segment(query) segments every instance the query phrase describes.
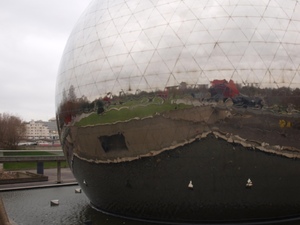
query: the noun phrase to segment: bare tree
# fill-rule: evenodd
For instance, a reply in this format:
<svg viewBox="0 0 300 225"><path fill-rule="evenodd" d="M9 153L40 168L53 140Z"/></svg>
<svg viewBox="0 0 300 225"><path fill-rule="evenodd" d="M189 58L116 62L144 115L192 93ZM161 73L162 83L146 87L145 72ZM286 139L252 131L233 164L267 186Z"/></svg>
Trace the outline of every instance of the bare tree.
<svg viewBox="0 0 300 225"><path fill-rule="evenodd" d="M24 135L26 131L26 127L22 120L19 117L6 113L1 114L0 112L0 148L7 149L13 149L17 148L19 142Z"/></svg>

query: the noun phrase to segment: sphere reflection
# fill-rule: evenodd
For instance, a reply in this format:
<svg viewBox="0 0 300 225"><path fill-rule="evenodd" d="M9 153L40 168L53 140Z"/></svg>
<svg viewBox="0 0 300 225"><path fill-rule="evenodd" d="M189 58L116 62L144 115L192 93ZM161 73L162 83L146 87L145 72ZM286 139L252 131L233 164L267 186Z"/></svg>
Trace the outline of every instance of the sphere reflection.
<svg viewBox="0 0 300 225"><path fill-rule="evenodd" d="M57 81L56 96L57 120L63 149L75 176L94 206L110 213L143 219L170 221L190 221L249 220L289 217L299 215L300 197L295 197L300 183L296 180L300 172L299 158L300 130L299 112L300 108L299 38L300 24L299 16L300 10L296 1L271 1L267 3L256 0L227 2L209 1L120 1L114 0L106 1L94 0L78 22L70 36L62 58ZM189 182L193 182L193 188L188 188Z"/></svg>

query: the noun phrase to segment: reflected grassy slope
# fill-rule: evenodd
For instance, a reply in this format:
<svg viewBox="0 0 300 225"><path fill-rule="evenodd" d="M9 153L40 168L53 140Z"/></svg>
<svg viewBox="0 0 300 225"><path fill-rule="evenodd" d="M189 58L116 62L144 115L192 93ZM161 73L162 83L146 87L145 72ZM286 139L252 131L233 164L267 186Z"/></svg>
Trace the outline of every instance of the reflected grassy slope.
<svg viewBox="0 0 300 225"><path fill-rule="evenodd" d="M145 104L141 104L141 102L137 102L131 101L119 106L110 106L104 113L100 114L94 113L80 120L79 122L75 123L75 126L82 126L106 124L125 121L137 118L141 119L161 113L173 110L184 109L192 107L191 105L182 104L175 104L170 101L160 102L154 99L154 101L150 103Z"/></svg>

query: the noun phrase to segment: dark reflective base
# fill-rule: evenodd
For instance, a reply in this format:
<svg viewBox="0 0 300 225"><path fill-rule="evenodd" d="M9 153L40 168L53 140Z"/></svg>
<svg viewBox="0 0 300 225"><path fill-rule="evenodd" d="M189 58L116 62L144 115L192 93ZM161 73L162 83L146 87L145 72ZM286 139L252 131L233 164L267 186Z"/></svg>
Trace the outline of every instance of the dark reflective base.
<svg viewBox="0 0 300 225"><path fill-rule="evenodd" d="M207 138L176 149L164 152L156 156L139 159L130 162L103 164L89 163L74 157L73 171L80 185L90 200L93 206L108 213L145 220L191 223L202 222L225 222L258 221L263 222L267 220L282 219L287 219L300 216L300 161L266 153L257 150L247 149L239 145L234 145L209 135ZM245 187L249 177L254 185L250 188ZM193 184L193 190L187 187L191 180Z"/></svg>

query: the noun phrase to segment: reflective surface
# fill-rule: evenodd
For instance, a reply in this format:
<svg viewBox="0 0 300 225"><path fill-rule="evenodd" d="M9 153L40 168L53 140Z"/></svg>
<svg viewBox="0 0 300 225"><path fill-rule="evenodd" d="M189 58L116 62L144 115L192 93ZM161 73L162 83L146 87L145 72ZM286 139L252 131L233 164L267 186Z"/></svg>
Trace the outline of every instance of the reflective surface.
<svg viewBox="0 0 300 225"><path fill-rule="evenodd" d="M103 1L97 0L92 2L80 19L71 34L62 58L57 81L56 96L57 118L63 148L75 176L94 206L108 212L136 218L170 221L225 221L259 220L277 217L290 217L300 214L300 199L295 199L298 173L300 141L300 75L299 70L300 54L300 8L298 2L290 0L250 1L227 1L131 0L125 1L111 0ZM189 182L198 180L212 185L225 180L223 189L201 189L201 195L212 196L205 204L199 197L193 203L185 198L187 190ZM258 189L254 183L251 193L255 193L249 201L236 201L241 182L244 189L250 176L258 176L264 191ZM207 149L218 156L201 156L196 149ZM134 186L135 202L130 204L128 190ZM243 190L238 197L249 199L249 190ZM217 171L205 166L199 174L199 166L209 162ZM173 185L173 191L159 188L166 186L166 180ZM257 154L265 154L259 164L255 166ZM274 158L281 168L269 164ZM285 197L277 201L278 193L284 193ZM218 212L227 206L226 215ZM217 153L223 149L227 149L223 156ZM186 186L186 190L181 190L180 185ZM186 213L191 206L193 213ZM250 153L248 161L243 157ZM113 196L118 196L123 193L117 201ZM231 152L238 147L243 150ZM187 153L186 148L191 149L192 153ZM179 168L183 169L179 173L175 173ZM132 186L133 179L138 183ZM286 211L279 210L286 206Z"/></svg>

